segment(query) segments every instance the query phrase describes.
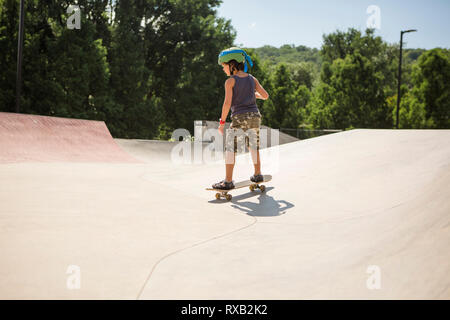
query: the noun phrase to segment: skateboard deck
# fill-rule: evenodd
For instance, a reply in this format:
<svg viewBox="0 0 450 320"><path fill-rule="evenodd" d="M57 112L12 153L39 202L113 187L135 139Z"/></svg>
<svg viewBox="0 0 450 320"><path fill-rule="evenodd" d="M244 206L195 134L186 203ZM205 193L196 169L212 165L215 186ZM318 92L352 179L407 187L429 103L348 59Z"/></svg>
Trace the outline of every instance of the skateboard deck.
<svg viewBox="0 0 450 320"><path fill-rule="evenodd" d="M228 193L234 190L246 187L249 187L250 191L255 191L253 190L260 189L262 193L263 192L265 191L265 186L260 184L271 181L272 177L271 175L263 175L263 181L257 182L253 182L250 180L241 181L235 184L235 188L234 189L226 190L211 188L206 188L206 190L212 191L216 191L216 199L221 199L219 198L223 197L228 201L232 199L232 195Z"/></svg>

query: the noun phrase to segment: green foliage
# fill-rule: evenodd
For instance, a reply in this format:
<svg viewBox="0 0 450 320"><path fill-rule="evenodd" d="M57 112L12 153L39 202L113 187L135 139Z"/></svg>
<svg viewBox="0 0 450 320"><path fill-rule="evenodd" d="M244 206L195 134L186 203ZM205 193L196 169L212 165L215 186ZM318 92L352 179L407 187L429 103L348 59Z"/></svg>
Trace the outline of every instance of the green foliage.
<svg viewBox="0 0 450 320"><path fill-rule="evenodd" d="M287 64L292 63L305 62L320 63L321 59L318 49L313 48L313 49L301 45L297 47L293 45L284 45L279 48L267 45L254 50L259 55L262 60L267 61L274 65L279 63L283 63Z"/></svg>
<svg viewBox="0 0 450 320"><path fill-rule="evenodd" d="M310 97L309 89L303 84L299 85L292 77L287 68L284 64L280 64L270 79L270 85L271 91L270 98L262 109L263 117L263 123L269 127L280 128L297 128L302 122L305 116L305 109Z"/></svg>
<svg viewBox="0 0 450 320"><path fill-rule="evenodd" d="M0 111L13 111L15 107L15 90L16 68L18 23L15 18L19 10L17 1L13 0L0 0L0 58Z"/></svg>
<svg viewBox="0 0 450 320"><path fill-rule="evenodd" d="M447 52L439 48L428 51L421 55L416 65L414 65L412 76L415 87L413 91L413 95L419 101L415 103L424 105L426 120L431 119L431 127L438 128L450 128L450 58Z"/></svg>
<svg viewBox="0 0 450 320"><path fill-rule="evenodd" d="M450 77L450 57L447 50L437 48L423 53L413 65L411 73L412 75L410 82L411 86L410 90L406 85L402 85L402 97L399 112L399 128L450 128L449 116L450 114L450 87L449 83Z"/></svg>
<svg viewBox="0 0 450 320"><path fill-rule="evenodd" d="M65 24L69 15L66 11L71 1L49 1L36 0L26 1L25 38L23 65L23 91L20 112L47 115L104 120L114 136L126 138L150 138L167 137L170 131L179 127L193 129L193 121L197 119L216 119L219 114L223 97L223 74L216 61L218 52L224 48L232 45L235 35L229 21L217 17L214 8L220 4L219 0L116 1L82 0L77 2L81 10L81 30L69 30ZM18 0L0 0L0 60L2 71L0 75L0 111L15 111L15 65L17 53ZM107 8L112 2L113 10Z"/></svg>
<svg viewBox="0 0 450 320"><path fill-rule="evenodd" d="M411 128L420 129L426 128L431 124L429 120L427 123L424 104L420 103L411 93L408 93L402 97L401 103L399 111L399 128L403 129L407 129ZM395 108L392 112L396 112ZM396 104L396 98L395 101Z"/></svg>
<svg viewBox="0 0 450 320"><path fill-rule="evenodd" d="M321 77L322 84L314 90L312 102L308 107L309 121L313 123L316 128L324 128L324 125L329 128L345 129L354 127L373 128L390 128L392 124L391 110L386 102L386 88L393 85L393 77L386 77L390 70L389 64L394 59L386 54L387 45L383 43L379 37L373 38L373 30L367 29L364 37L358 30L350 29L347 33L337 32L324 37L324 44L321 51L324 61L322 68Z"/></svg>
<svg viewBox="0 0 450 320"><path fill-rule="evenodd" d="M278 48L267 45L253 50L258 55L265 67L266 73L271 74L275 72L279 64L284 64L292 76L292 80L296 82L295 86L305 85L311 90L313 86L317 85L322 61L319 50L314 48L312 49L301 45L297 47L293 45L285 45Z"/></svg>
<svg viewBox="0 0 450 320"><path fill-rule="evenodd" d="M161 98L163 123L160 136L166 136L168 131L178 128L185 128L193 132L193 121L201 119L217 119L220 115L224 95L223 90L224 79L222 70L217 64L217 56L220 51L232 45L235 34L229 21L217 17L213 7L218 5L220 1L204 0L191 0L187 1L170 1L160 2L157 7L146 7L145 17L150 19L143 29L145 52L145 65L152 73L149 94Z"/></svg>

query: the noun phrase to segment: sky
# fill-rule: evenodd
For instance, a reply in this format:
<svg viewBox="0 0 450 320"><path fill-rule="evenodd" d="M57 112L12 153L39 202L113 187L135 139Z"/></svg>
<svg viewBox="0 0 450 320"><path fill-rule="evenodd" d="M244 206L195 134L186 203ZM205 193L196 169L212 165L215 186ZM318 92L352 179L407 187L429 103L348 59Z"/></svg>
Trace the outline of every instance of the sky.
<svg viewBox="0 0 450 320"><path fill-rule="evenodd" d="M438 47L443 48L450 48L450 0L386 0L380 1L368 0L223 0L222 4L217 8L218 16L230 20L237 34L235 44L239 46L253 48L269 45L279 47L286 44L301 45L320 49L323 41L322 35L331 33L337 30L346 31L350 26L364 33L368 23L375 28L375 36L379 36L387 43L399 43L401 30L417 29L417 32L408 33L403 35L403 46L407 48L415 48L430 49Z"/></svg>

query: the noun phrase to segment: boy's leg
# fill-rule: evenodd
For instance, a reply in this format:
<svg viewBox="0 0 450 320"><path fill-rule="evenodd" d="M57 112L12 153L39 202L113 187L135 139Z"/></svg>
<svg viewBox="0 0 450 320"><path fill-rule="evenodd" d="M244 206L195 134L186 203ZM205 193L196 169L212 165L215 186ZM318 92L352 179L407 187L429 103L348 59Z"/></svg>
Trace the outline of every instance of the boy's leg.
<svg viewBox="0 0 450 320"><path fill-rule="evenodd" d="M229 182L232 181L233 171L235 163L235 154L234 152L226 151L226 178L225 180Z"/></svg>
<svg viewBox="0 0 450 320"><path fill-rule="evenodd" d="M237 143L236 137L234 135L234 130L231 125L231 128L227 131L226 144L225 161L226 171L226 175L225 179L228 183L232 181L233 172L235 163L235 161L236 143Z"/></svg>
<svg viewBox="0 0 450 320"><path fill-rule="evenodd" d="M259 135L260 119L258 118L254 118L250 120L250 122L251 128L248 130L249 136L248 135L249 148L254 166L254 170L255 170L254 174L257 175L261 174L261 167L259 147Z"/></svg>
<svg viewBox="0 0 450 320"><path fill-rule="evenodd" d="M256 175L261 174L261 169L260 156L259 149L256 149L256 150L250 147L249 148L252 158L252 159L254 166L254 174Z"/></svg>

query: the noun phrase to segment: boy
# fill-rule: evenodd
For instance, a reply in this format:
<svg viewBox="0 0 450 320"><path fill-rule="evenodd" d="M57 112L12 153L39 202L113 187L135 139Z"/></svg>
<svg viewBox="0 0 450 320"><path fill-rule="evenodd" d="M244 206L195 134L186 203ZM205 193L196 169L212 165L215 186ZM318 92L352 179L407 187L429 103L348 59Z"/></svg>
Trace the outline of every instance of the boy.
<svg viewBox="0 0 450 320"><path fill-rule="evenodd" d="M222 110L219 127L219 132L223 135L225 120L231 107L232 112L231 117L232 122L226 136L226 175L225 179L217 183L213 184L213 188L225 190L229 190L234 188L232 177L237 149L237 146L243 146L242 139L245 139L250 150L254 166L254 175L250 177L250 181L257 182L263 181L263 177L261 173L259 147L259 130L261 122L261 115L256 104L256 98L266 100L269 96L265 89L261 86L258 80L251 75L247 73L247 62L253 67L251 59L244 50L236 47L232 47L223 51L219 54L218 63L223 66L223 70L230 78L225 81L225 98ZM248 137L235 134L240 130L244 131Z"/></svg>

